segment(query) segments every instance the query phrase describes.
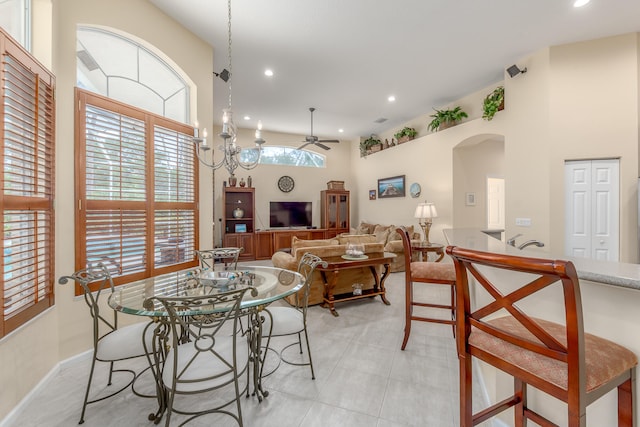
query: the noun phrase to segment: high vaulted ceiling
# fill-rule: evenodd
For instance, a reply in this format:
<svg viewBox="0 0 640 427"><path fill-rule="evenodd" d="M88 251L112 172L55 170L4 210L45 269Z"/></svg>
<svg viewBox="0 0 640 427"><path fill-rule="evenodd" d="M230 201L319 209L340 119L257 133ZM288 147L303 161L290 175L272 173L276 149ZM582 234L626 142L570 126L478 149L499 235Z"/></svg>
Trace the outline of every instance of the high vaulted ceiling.
<svg viewBox="0 0 640 427"><path fill-rule="evenodd" d="M640 31L640 0L595 0L581 8L574 8L571 0L232 0L232 83L234 119L239 127L254 128L258 119L262 120L265 130L309 135L309 107L314 107L314 135L350 139L390 129L463 96L503 80L504 69L526 56L544 47ZM149 0L214 47L213 71L218 72L227 67L227 0ZM216 78L214 86L215 111L221 111L228 102L228 88L221 79ZM274 77L264 75L265 68L274 70ZM386 98L394 94L397 100L391 104ZM374 121L381 118L389 119L380 125ZM218 123L222 120L220 114L213 119ZM244 122L244 114L252 119Z"/></svg>

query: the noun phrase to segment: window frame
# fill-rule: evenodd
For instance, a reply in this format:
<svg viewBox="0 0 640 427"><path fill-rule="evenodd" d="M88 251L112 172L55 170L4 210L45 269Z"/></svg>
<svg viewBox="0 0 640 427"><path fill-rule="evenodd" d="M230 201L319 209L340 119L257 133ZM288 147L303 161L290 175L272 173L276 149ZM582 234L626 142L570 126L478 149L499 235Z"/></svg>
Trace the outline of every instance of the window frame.
<svg viewBox="0 0 640 427"><path fill-rule="evenodd" d="M88 208L105 209L118 209L124 205L128 209L145 209L146 219L144 269L126 275L114 275L113 279L116 286L149 277L197 266L195 251L184 261L162 266L156 265L155 254L155 225L156 213L168 210L182 210L193 211L193 249L199 248L199 214L198 161L194 152L193 159L193 202L155 201L154 150L154 127L161 127L186 135L193 135L193 127L140 109L77 87L75 93L76 104L75 133L75 146L76 150L75 163L75 194L76 204L75 211L76 271L88 267L87 250L87 226L86 217ZM87 200L87 184L86 114L87 105L139 120L144 122L145 159L146 163L145 192L146 196L144 201L110 200ZM81 289L76 286L76 294L81 294Z"/></svg>
<svg viewBox="0 0 640 427"><path fill-rule="evenodd" d="M10 82L0 85L0 154L3 163L2 194L0 208L3 220L2 240L3 244L3 256L1 261L3 273L0 297L3 302L0 320L0 338L19 328L55 304L54 283L55 253L55 213L54 209L55 183L55 76L34 58L20 43L0 27L0 82ZM23 253L20 264L14 267L22 282L16 308L14 304L8 303L6 274L14 263L6 254L8 240L13 240L5 230L8 221L13 220L6 215L11 211L21 211L30 212L32 216L28 221L27 234L20 234L18 240L26 239L30 243L19 243L16 247ZM10 186L19 182L11 179L15 172L8 166L7 155L10 151L22 163L30 163L33 167L25 171L22 193ZM12 57L22 74L12 81L12 74L5 71L6 56ZM11 137L8 130L9 114L5 104L12 104L11 110L21 109L22 116L14 116ZM9 97L7 87L20 87L20 98ZM31 77L35 87L25 84ZM29 105L24 100L34 103ZM25 232L24 228L16 230ZM26 149L20 151L22 145Z"/></svg>

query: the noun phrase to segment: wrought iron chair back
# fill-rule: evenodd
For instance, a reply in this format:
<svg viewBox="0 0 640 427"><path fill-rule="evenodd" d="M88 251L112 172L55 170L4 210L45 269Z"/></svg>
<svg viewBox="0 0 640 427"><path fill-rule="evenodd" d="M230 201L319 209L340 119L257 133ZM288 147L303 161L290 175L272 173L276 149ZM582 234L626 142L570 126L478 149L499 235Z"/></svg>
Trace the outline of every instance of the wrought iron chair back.
<svg viewBox="0 0 640 427"><path fill-rule="evenodd" d="M269 350L274 350L270 348L270 342L272 337L279 337L291 335L297 335L297 341L286 346L279 352L279 359L284 362L293 365L309 365L311 370L313 380L315 377L310 346L307 329L307 314L309 293L314 271L318 266L327 267L328 264L319 257L310 253L305 253L300 260L297 271L305 278L305 282L301 290L296 293L293 306L283 307L271 307L264 310L266 315L265 319L267 336L266 347L264 357L265 359ZM303 354L302 345L302 333L304 333L308 358L308 362L296 362L284 356L284 351L293 346L298 345L300 354ZM261 373L261 377L270 375L278 368L279 362L271 371L266 374ZM263 359L262 368L265 364Z"/></svg>
<svg viewBox="0 0 640 427"><path fill-rule="evenodd" d="M184 423L207 414L222 413L231 416L241 426L243 425L240 401L241 390L238 379L248 370L249 350L249 336L241 329L240 319L248 315L250 310L241 308L241 302L247 290L257 295L256 289L251 287L244 287L230 291L211 295L174 297L166 298L154 297L149 300L154 304L156 300L166 309L168 316L163 320L166 324L166 328L156 327L156 341L160 345L159 352L164 348L170 348L163 357L162 381L167 391L166 412L166 426L169 426L172 413L187 415L188 419ZM175 397L211 392L226 387L233 387L233 397L217 399L211 408L189 409L181 400L179 408ZM228 407L235 402L235 414ZM163 341L170 345L163 346Z"/></svg>
<svg viewBox="0 0 640 427"><path fill-rule="evenodd" d="M245 249L241 247L226 247L224 248L218 248L207 250L196 250L196 254L200 263L200 267L203 269L209 269L214 270L216 262L224 263L224 270L233 270L237 269L237 264L239 256Z"/></svg>
<svg viewBox="0 0 640 427"><path fill-rule="evenodd" d="M83 291L84 300L88 307L92 320L93 346L93 356L79 423L83 423L87 405L109 398L131 386L134 393L139 396L146 397L156 397L152 395L143 394L134 389L135 381L146 369L138 373L131 369L114 369L114 362L146 356L145 343L150 344L151 336L150 323L143 322L127 326L122 328L118 328L118 312L112 309L101 310L100 301L103 292L114 292L114 285L110 273L104 264L100 263L75 272L71 275L59 277L58 284L67 284L70 280L79 285ZM127 383L111 393L99 398L89 399L95 367L97 361L110 363L109 373L107 385L111 385L114 373L126 372L132 375L131 380ZM97 284L97 290L92 291L89 284Z"/></svg>

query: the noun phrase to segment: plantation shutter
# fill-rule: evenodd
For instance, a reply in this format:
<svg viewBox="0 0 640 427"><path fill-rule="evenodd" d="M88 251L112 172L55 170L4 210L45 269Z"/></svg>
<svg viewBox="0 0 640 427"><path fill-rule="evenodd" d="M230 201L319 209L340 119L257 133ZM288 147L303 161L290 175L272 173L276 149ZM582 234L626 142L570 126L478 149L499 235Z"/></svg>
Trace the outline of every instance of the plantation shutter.
<svg viewBox="0 0 640 427"><path fill-rule="evenodd" d="M156 126L154 130L154 152L155 198L158 208L155 212L155 260L156 266L179 263L195 257L195 211L189 208L195 200L194 190L195 186L195 174L194 167L195 157L192 143L188 140L188 136L172 130ZM163 205L168 207L172 206L176 209L162 209Z"/></svg>
<svg viewBox="0 0 640 427"><path fill-rule="evenodd" d="M78 181L79 207L77 227L79 239L77 246L79 257L78 269L102 262L109 270L117 284L195 265L195 249L197 242L197 195L195 157L188 132L191 128L100 96L77 89L79 132L78 151L84 159L84 167L79 167Z"/></svg>
<svg viewBox="0 0 640 427"><path fill-rule="evenodd" d="M0 204L3 221L2 237L3 247L2 267L3 275L2 297L3 307L0 328L0 338L23 324L53 304L54 226L53 200L54 196L54 146L55 142L54 77L5 33L0 30L1 65L0 74L0 92L2 107L0 111L0 152L3 158L2 198Z"/></svg>
<svg viewBox="0 0 640 427"><path fill-rule="evenodd" d="M146 168L145 123L141 120L87 104L85 137L86 157L86 205L84 210L86 231L86 262L85 267L102 262L106 265L113 277L146 272L146 238L148 223L146 211Z"/></svg>

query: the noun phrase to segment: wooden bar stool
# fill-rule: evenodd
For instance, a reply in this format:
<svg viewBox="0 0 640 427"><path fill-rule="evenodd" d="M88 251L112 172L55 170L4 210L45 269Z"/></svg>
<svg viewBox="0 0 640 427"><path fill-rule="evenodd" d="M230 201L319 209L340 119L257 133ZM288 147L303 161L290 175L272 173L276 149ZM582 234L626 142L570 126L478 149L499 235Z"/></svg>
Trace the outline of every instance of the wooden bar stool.
<svg viewBox="0 0 640 427"><path fill-rule="evenodd" d="M404 350L408 341L411 329L411 324L412 320L427 322L439 323L452 325L454 337L456 332L455 321L455 270L453 265L445 263L420 261L414 262L411 261L412 256L411 243L407 230L403 227L398 227L396 230L402 239L405 257L405 319L404 336L401 349ZM427 283L445 285L450 286L451 298L449 304L441 304L423 301L415 301L414 298L413 286L415 282L420 283ZM414 306L448 310L452 316L448 319L420 316L412 314Z"/></svg>
<svg viewBox="0 0 640 427"><path fill-rule="evenodd" d="M516 426L526 426L528 419L544 427L557 425L527 406L527 384L567 403L568 427L586 427L586 407L608 392L617 388L618 396L618 427L635 427L634 401L636 354L613 342L584 332L579 281L573 263L566 261L541 259L488 253L448 246L447 253L453 258L457 277L457 344L460 372L460 426L467 427L476 425L513 406ZM514 395L474 415L472 409L472 356L477 358L514 377ZM562 294L557 301L563 301L564 325L533 317L522 301L543 290L547 299L553 287ZM469 281L475 282L474 293L477 307L471 308ZM489 302L481 304L478 294L485 290ZM499 283L488 278L499 276L506 279ZM500 291L507 284L510 290Z"/></svg>

